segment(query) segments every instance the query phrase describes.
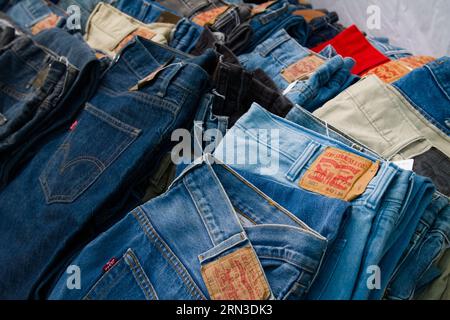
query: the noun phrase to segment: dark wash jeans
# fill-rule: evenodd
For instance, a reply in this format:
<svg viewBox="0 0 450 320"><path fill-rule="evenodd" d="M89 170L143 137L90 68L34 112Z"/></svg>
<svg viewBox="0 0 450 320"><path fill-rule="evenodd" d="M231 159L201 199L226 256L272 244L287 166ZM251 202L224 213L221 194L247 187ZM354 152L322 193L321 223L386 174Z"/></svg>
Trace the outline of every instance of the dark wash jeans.
<svg viewBox="0 0 450 320"><path fill-rule="evenodd" d="M156 0L155 2L166 8L170 11L176 12L179 16L190 17L201 11L205 11L219 7L225 6L228 4L221 0Z"/></svg>
<svg viewBox="0 0 450 320"><path fill-rule="evenodd" d="M9 79L16 79L13 87L15 91L23 91L25 87L15 75L23 75L29 69L27 77L32 76L32 70L37 77L30 79L29 84L33 82L39 84L42 76L38 76L39 70L43 70L45 75L46 67L51 65L50 70L57 68L61 74L59 81L54 87L58 90L50 90L45 100L34 102L35 110L34 117L30 118L21 128L2 141L0 149L0 188L6 186L22 168L54 134L59 134L63 128L68 126L84 104L95 91L101 75L102 65L96 58L93 52L79 35L71 35L61 29L55 28L43 31L26 42L33 43L33 46L27 46L15 51L15 59L23 58L20 63L11 64L12 60L3 60L2 68L10 68L11 72ZM20 103L16 103L16 110L28 111L30 104L30 96ZM43 82L41 91L48 88L49 84ZM11 51L17 44L14 44L7 50ZM24 67L24 60L29 67ZM42 65L42 69L36 68Z"/></svg>
<svg viewBox="0 0 450 320"><path fill-rule="evenodd" d="M158 156L157 152L170 138L171 131L192 116L202 92L207 89L209 75L202 67L215 62L216 57L213 52L191 59L181 53L137 37L121 53L120 57L108 70L102 80L98 91L85 105L84 109L66 131L47 143L12 183L7 186L0 195L0 243L11 243L0 250L0 261L3 266L0 271L0 297L4 299L40 298L44 295L54 276L64 272L64 262L81 243L96 235L96 226L105 225L109 219L122 215L117 210L125 199L130 186L155 165L150 160ZM154 75L153 81L138 83L163 65L166 66ZM28 257L34 257L31 264Z"/></svg>
<svg viewBox="0 0 450 320"><path fill-rule="evenodd" d="M48 53L34 42L27 35L16 37L9 45L0 49L0 67L3 71L0 76L0 152L4 152L20 144L39 124L42 118L52 111L64 95L66 82L70 84L75 77L77 70L61 61L61 57Z"/></svg>

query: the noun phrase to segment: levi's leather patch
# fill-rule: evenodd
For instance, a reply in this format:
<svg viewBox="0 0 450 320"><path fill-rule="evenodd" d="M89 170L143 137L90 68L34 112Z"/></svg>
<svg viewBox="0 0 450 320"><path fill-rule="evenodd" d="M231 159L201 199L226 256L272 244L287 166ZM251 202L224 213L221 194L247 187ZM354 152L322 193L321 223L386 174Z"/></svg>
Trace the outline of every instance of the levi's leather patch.
<svg viewBox="0 0 450 320"><path fill-rule="evenodd" d="M268 7L269 7L277 1L268 1L266 2L265 2L252 8L251 13L252 16L265 12Z"/></svg>
<svg viewBox="0 0 450 320"><path fill-rule="evenodd" d="M265 300L269 298L271 293L270 288L258 259L255 253L251 247L243 247L230 254L222 257L201 267L202 276L212 300Z"/></svg>
<svg viewBox="0 0 450 320"><path fill-rule="evenodd" d="M314 71L324 63L324 60L319 57L312 54L304 58L291 65L285 69L281 73L282 76L287 82L291 83L297 80L304 80L308 78Z"/></svg>
<svg viewBox="0 0 450 320"><path fill-rule="evenodd" d="M435 60L435 58L427 56L414 56L410 57L402 58L401 59L388 62L368 71L364 76L369 75L375 75L379 78L386 83L390 83L395 82L415 69L421 67L426 64Z"/></svg>
<svg viewBox="0 0 450 320"><path fill-rule="evenodd" d="M219 6L221 7L214 8L200 13L195 16L192 20L196 24L201 26L210 25L214 24L217 18L226 11L230 7L228 6Z"/></svg>
<svg viewBox="0 0 450 320"><path fill-rule="evenodd" d="M60 19L56 14L52 13L45 18L33 25L31 29L32 34L35 35L44 30L56 27Z"/></svg>
<svg viewBox="0 0 450 320"><path fill-rule="evenodd" d="M398 61L391 61L375 68L369 71L366 75L375 75L385 83L391 83L401 78L407 74L412 70Z"/></svg>
<svg viewBox="0 0 450 320"><path fill-rule="evenodd" d="M299 186L307 190L314 192L333 198L341 199L347 201L352 201L363 193L372 179L373 179L377 172L379 167L379 161L374 162L349 152L333 147L328 147L319 156L305 173L299 182Z"/></svg>
<svg viewBox="0 0 450 320"><path fill-rule="evenodd" d="M426 64L427 64L436 60L434 57L428 56L414 56L410 57L407 57L400 59L401 62L406 65L413 69L419 68Z"/></svg>
<svg viewBox="0 0 450 320"><path fill-rule="evenodd" d="M156 34L153 32L147 29L142 27L138 27L136 30L124 38L122 40L116 47L113 51L117 54L122 49L136 36L138 36L144 38L148 40L152 39Z"/></svg>

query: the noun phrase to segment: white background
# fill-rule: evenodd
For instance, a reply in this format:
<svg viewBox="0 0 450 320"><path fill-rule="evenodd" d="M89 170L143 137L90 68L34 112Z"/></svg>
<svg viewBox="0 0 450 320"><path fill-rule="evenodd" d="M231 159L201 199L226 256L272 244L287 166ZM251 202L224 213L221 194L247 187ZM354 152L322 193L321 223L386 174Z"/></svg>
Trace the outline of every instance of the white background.
<svg viewBox="0 0 450 320"><path fill-rule="evenodd" d="M341 22L345 27L355 23L361 30L371 35L388 37L391 43L410 50L415 54L428 55L439 57L446 55L450 56L450 0L310 0L315 9L325 8L331 11L337 11ZM376 5L380 7L381 11L381 30L368 30L367 23L368 15L367 8L371 5Z"/></svg>

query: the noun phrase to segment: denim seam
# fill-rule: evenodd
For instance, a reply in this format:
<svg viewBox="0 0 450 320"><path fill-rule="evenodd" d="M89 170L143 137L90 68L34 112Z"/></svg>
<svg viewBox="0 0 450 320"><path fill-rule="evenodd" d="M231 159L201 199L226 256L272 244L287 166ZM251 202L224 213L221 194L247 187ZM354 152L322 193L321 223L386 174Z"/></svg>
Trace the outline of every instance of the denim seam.
<svg viewBox="0 0 450 320"><path fill-rule="evenodd" d="M163 99L157 96L142 92L137 92L131 93L127 91L125 92L116 92L109 88L102 85L101 89L107 91L109 96L115 97L124 96L128 96L141 102L151 105L152 109L158 109L162 111L166 111L171 113L174 115L178 113L180 108L178 105L170 101L167 101L167 99Z"/></svg>
<svg viewBox="0 0 450 320"><path fill-rule="evenodd" d="M286 178L292 182L294 182L299 175L300 173L303 169L314 156L316 153L321 147L321 145L313 141L311 141L298 158L294 162L288 170L286 174L285 175Z"/></svg>
<svg viewBox="0 0 450 320"><path fill-rule="evenodd" d="M250 129L248 129L241 124L242 123L237 122L234 126L237 128L239 128L256 141L257 143L269 148L274 151L284 156L289 160L292 162L296 161L295 157L288 154L283 151L283 150L272 147L271 145L261 140L250 132Z"/></svg>
<svg viewBox="0 0 450 320"><path fill-rule="evenodd" d="M311 269L289 259L275 256L262 255L258 255L259 258L262 259L276 260L285 262L296 267L297 268L301 269L302 272L314 273ZM255 249L259 247L257 246L256 246Z"/></svg>
<svg viewBox="0 0 450 320"><path fill-rule="evenodd" d="M92 103L86 103L86 105L85 110L90 113L119 130L128 134L132 135L136 137L142 132L142 130L134 127L125 123L109 114L91 104Z"/></svg>
<svg viewBox="0 0 450 320"><path fill-rule="evenodd" d="M31 68L37 73L39 73L40 70L28 62L29 60L28 61L22 58L20 54L18 53L14 47L11 47L9 51L13 53L21 62ZM37 45L33 42L31 42L32 45Z"/></svg>
<svg viewBox="0 0 450 320"><path fill-rule="evenodd" d="M96 295L95 292L96 292L98 287L101 286L102 282L110 275L110 272L106 272L101 275L101 276L94 284L88 292L84 297L83 300L91 300L91 295L94 294L98 297L103 297L105 294L105 292L116 284L124 277L128 270L124 269L121 272L113 278L111 282L104 287L100 289L100 290ZM123 257L112 267L120 266L120 262L124 262ZM112 269L108 270L111 271Z"/></svg>
<svg viewBox="0 0 450 320"><path fill-rule="evenodd" d="M214 238L210 232L207 222L206 222L204 217L203 214L200 213L200 209L198 206L193 194L192 193L190 189L187 185L184 178L183 180L182 180L182 181L191 198L193 203L196 208L196 210L202 221L206 230L211 241L213 246L216 246L217 244L214 239Z"/></svg>
<svg viewBox="0 0 450 320"><path fill-rule="evenodd" d="M434 80L439 88L447 98L448 102L450 102L450 97L446 90L443 87L441 83L438 79L437 77L431 68L427 65L423 66L428 69L430 72Z"/></svg>
<svg viewBox="0 0 450 320"><path fill-rule="evenodd" d="M421 115L429 122L433 125L441 132L441 131L445 134L450 131L444 127L430 116L419 106L413 101L410 98L403 90L403 89L393 84L393 85L397 91L398 90L401 94L404 99Z"/></svg>
<svg viewBox="0 0 450 320"><path fill-rule="evenodd" d="M145 295L148 300L157 300L157 295L148 277L142 267L138 259L133 251L130 249L126 252L126 256L130 258L125 260L129 266L136 280L143 291Z"/></svg>
<svg viewBox="0 0 450 320"><path fill-rule="evenodd" d="M70 132L62 144L51 157L39 178L40 183L43 188L47 201L47 203L60 202L66 202L71 203L88 189L117 158L134 142L138 135L128 132L130 139L123 139L123 141L120 145L116 147L115 152L106 159L104 164L101 160L91 156L80 156L68 162L67 162L68 153L70 150L70 142L74 133ZM89 161L94 163L100 171L90 177L82 183L75 186L72 186L70 195L51 195L51 191L48 183L47 176L53 170L49 167L52 163L53 166L59 166L59 173L63 175L63 171L69 167L84 161ZM54 163L56 156L61 152L63 152L63 156L62 163ZM105 123L112 124L104 119ZM101 119L100 114L96 115ZM95 116L96 114L89 112Z"/></svg>
<svg viewBox="0 0 450 320"><path fill-rule="evenodd" d="M17 91L12 87L8 85L1 82L0 83L0 91L4 93L8 96L18 101L24 102L28 102L32 100L33 96L36 95L32 92L28 93L22 93Z"/></svg>
<svg viewBox="0 0 450 320"><path fill-rule="evenodd" d="M186 286L190 290L191 296L205 300L206 298L197 286L187 270L182 263L176 256L169 247L158 234L151 224L150 220L146 215L141 207L137 207L137 210L133 210L132 213L141 226L144 232L152 243L153 243L163 256L172 266Z"/></svg>
<svg viewBox="0 0 450 320"><path fill-rule="evenodd" d="M308 287L309 286L305 285L301 282L305 273L303 270L302 270L297 278L292 284L288 292L283 295L283 300L285 300L287 299L300 288L304 290L303 295L307 293Z"/></svg>

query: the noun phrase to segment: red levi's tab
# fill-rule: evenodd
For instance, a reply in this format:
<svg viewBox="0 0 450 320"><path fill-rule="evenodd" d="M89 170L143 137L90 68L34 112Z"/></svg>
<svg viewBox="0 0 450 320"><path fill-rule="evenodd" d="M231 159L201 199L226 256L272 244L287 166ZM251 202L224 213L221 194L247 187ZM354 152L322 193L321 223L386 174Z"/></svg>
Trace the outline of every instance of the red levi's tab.
<svg viewBox="0 0 450 320"><path fill-rule="evenodd" d="M337 52L344 57L349 57L354 59L357 62L352 70L353 74L361 75L369 70L374 68L391 60L385 56L373 46L369 42L361 31L354 25L351 26L343 31L331 40L321 44L311 50L318 53L328 45L332 45Z"/></svg>
<svg viewBox="0 0 450 320"><path fill-rule="evenodd" d="M75 120L71 125L69 129L69 131L73 131L76 127L78 124L78 120Z"/></svg>
<svg viewBox="0 0 450 320"><path fill-rule="evenodd" d="M107 272L117 263L117 259L115 258L111 258L103 267L103 269L102 267L103 272Z"/></svg>

